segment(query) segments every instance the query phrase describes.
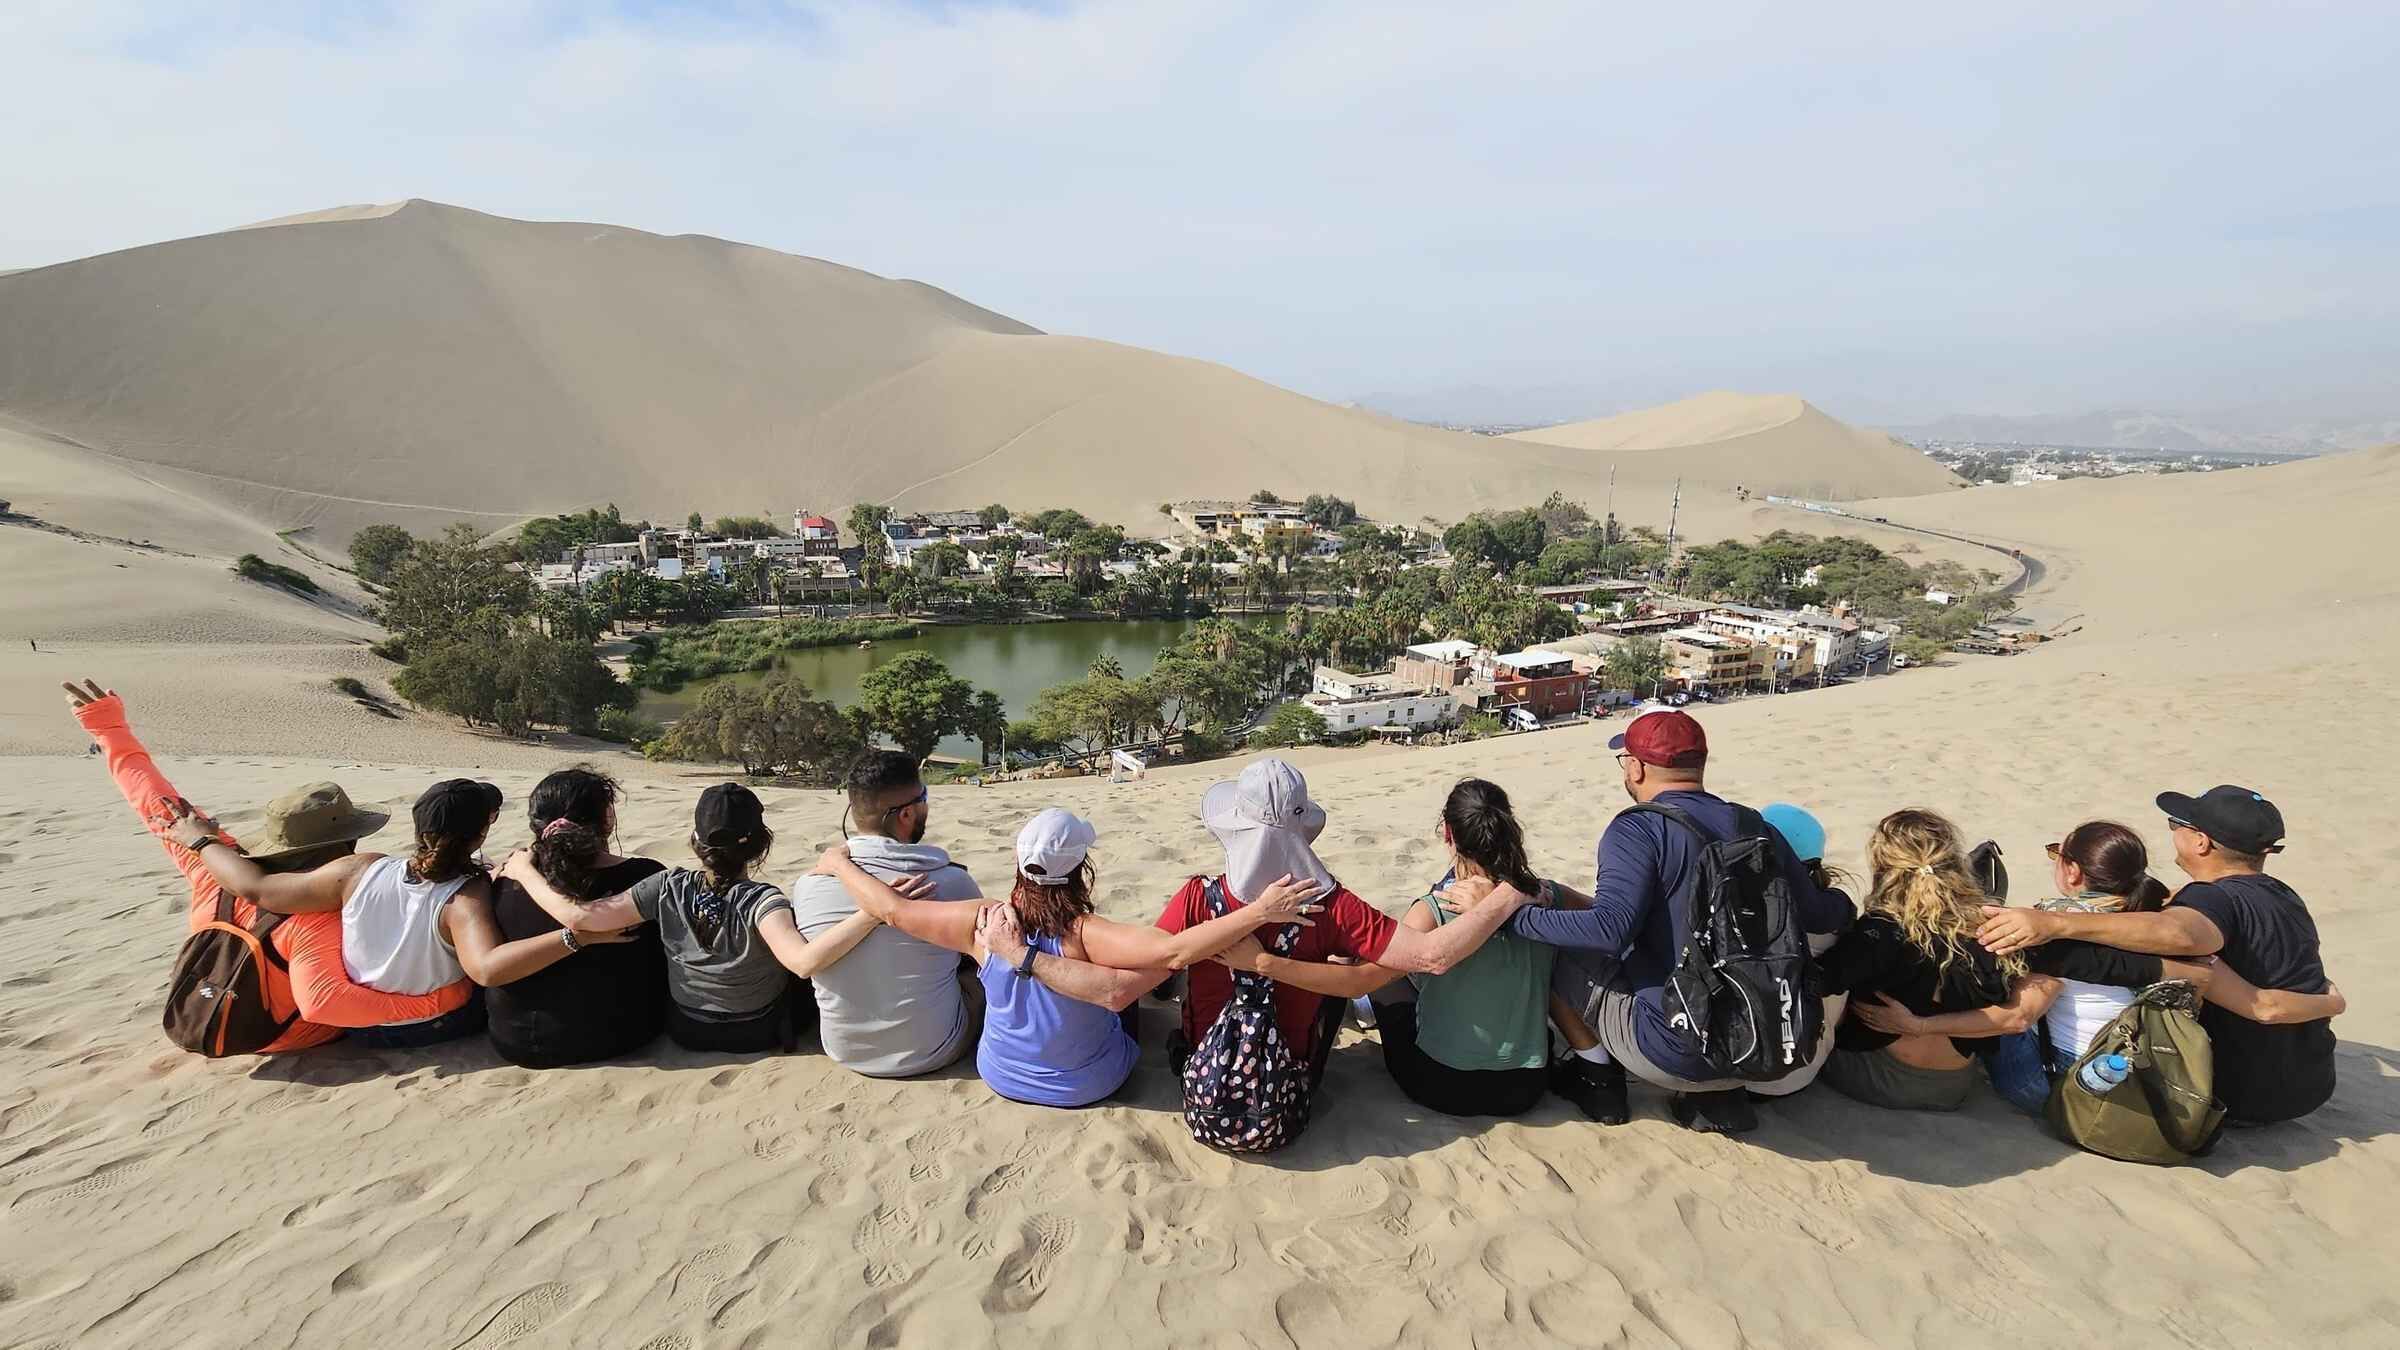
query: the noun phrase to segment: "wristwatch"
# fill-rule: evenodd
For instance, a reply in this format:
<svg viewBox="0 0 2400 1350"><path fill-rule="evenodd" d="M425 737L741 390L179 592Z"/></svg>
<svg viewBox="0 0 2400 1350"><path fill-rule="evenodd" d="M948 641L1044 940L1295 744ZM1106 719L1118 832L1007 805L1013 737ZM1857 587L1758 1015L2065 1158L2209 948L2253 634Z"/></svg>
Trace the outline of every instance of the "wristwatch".
<svg viewBox="0 0 2400 1350"><path fill-rule="evenodd" d="M222 841L214 836L207 836L192 844L186 846L187 850L197 855L203 853L206 848Z"/></svg>
<svg viewBox="0 0 2400 1350"><path fill-rule="evenodd" d="M1015 970L1021 977L1032 978L1035 959L1041 952L1028 940L1026 946L1025 954L1016 965Z"/></svg>
<svg viewBox="0 0 2400 1350"><path fill-rule="evenodd" d="M571 954L578 952L583 948L573 929L561 928L562 943L567 952Z"/></svg>

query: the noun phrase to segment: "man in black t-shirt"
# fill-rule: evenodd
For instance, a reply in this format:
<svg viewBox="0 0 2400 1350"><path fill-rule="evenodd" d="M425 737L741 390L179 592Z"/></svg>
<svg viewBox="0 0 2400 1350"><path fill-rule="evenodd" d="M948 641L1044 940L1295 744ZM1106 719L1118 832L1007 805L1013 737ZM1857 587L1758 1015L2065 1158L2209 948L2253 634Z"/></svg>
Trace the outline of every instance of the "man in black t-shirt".
<svg viewBox="0 0 2400 1350"><path fill-rule="evenodd" d="M2288 886L2263 872L2264 859L2282 848L2285 827L2277 807L2249 789L2223 784L2198 797L2164 792L2156 801L2169 818L2178 864L2193 879L2164 910L2148 913L2067 913L2013 909L1990 909L1978 939L1997 956L2067 937L2164 957L2217 955L2235 974L2259 988L2318 995L2328 990L2316 927L2300 897ZM2259 1025L2211 1003L2200 1016L2214 1046L2216 1092L2232 1121L2264 1123L2293 1119L2312 1111L2329 1099L2335 1083L2334 1037L2328 1020L2276 1025Z"/></svg>

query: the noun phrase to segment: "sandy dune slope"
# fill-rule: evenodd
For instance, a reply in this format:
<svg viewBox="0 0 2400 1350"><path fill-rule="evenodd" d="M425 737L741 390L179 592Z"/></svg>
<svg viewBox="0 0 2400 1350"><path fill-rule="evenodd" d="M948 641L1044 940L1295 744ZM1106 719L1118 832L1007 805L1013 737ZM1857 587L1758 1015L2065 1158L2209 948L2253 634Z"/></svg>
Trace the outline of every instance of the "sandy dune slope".
<svg viewBox="0 0 2400 1350"><path fill-rule="evenodd" d="M932 287L707 237L664 237L606 225L524 222L416 200L389 207L348 207L16 273L0 280L0 413L282 529L309 525L332 544L375 519L421 528L460 518L488 524L615 499L630 513L667 517L891 500L909 506L1068 505L1142 529L1165 499L1194 495L1337 491L1392 519L1443 518L1561 491L1597 501L1610 467L1592 454L1419 427L1305 398L1216 365L1092 340L1049 336ZM1620 467L1620 505L1663 520L1671 481L1835 495L1888 495L1934 489L1929 462L1866 455L1837 435L1861 436L1813 413L1811 448L1714 446L1627 459Z"/></svg>
<svg viewBox="0 0 2400 1350"><path fill-rule="evenodd" d="M1745 483L1754 491L1836 500L1879 495L1915 495L1960 485L1956 477L1912 447L1889 436L1841 423L1798 397L1712 392L1658 407L1603 418L1513 433L1511 439L1599 452L1623 471L1652 475L1668 462L1698 481Z"/></svg>
<svg viewBox="0 0 2400 1350"><path fill-rule="evenodd" d="M1797 799L1822 813L1845 866L1877 814L1928 804L2001 841L2024 889L2039 889L2041 846L2089 815L2122 816L2164 848L2153 792L2244 780L2282 802L2293 843L2275 865L2308 897L2350 998L2336 1099L2304 1123L2235 1135L2205 1165L2157 1171L2072 1153L1986 1095L1954 1118L1878 1113L1820 1089L1773 1109L1751 1143L1689 1136L1639 1093L1634 1124L1604 1132L1555 1102L1508 1123L1430 1118L1391 1089L1369 1041L1346 1038L1317 1125L1289 1154L1238 1163L1190 1144L1151 1028L1129 1101L1070 1115L996 1101L966 1069L909 1084L851 1078L814 1055L718 1060L657 1048L638 1062L534 1076L469 1045L413 1055L335 1048L282 1062L209 1064L174 1054L157 1035L156 1001L180 927L180 891L92 763L70 756L15 758L0 781L0 926L0 1314L13 1344L153 1345L205 1325L256 1343L476 1346L598 1344L1408 1345L2385 1347L2400 1339L2388 1278L2400 1248L2386 1214L2400 1187L2400 933L2386 900L2400 735L2390 714L2400 598L2377 550L2400 522L2400 448L2232 475L1970 492L1888 503L1893 519L1951 520L2022 540L2050 565L2038 604L2081 616L2082 632L2033 653L1708 711L1715 787L1747 800ZM1620 799L1599 726L1427 751L1309 754L1306 767L1333 814L1323 851L1348 885L1397 906L1441 870L1426 823L1457 775L1490 775L1516 795L1542 869L1587 878L1593 839ZM994 887L1016 824L1052 800L1097 820L1106 911L1144 917L1210 853L1193 818L1207 771L1116 787L1090 782L936 791L933 836ZM191 715L168 771L240 831L276 789L332 773L368 802L402 806L433 771L351 756L247 754L243 722ZM625 761L625 845L676 857L698 782ZM838 828L830 794L769 792L784 880ZM119 678L140 725L168 738L166 669ZM524 838L516 805L543 763L495 764L512 802L498 846ZM63 711L11 685L8 712L64 720ZM61 664L113 660L131 649L69 649Z"/></svg>

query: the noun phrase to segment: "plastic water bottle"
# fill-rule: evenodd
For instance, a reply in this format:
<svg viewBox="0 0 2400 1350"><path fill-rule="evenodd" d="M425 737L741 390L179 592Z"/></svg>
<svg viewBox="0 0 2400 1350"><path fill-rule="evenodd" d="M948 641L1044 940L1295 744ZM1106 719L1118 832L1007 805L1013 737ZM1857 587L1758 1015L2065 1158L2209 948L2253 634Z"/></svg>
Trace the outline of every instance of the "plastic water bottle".
<svg viewBox="0 0 2400 1350"><path fill-rule="evenodd" d="M2078 1081L2085 1090L2095 1095L2104 1095L2129 1077L2131 1065L2126 1056L2112 1053L2089 1060L2078 1073Z"/></svg>

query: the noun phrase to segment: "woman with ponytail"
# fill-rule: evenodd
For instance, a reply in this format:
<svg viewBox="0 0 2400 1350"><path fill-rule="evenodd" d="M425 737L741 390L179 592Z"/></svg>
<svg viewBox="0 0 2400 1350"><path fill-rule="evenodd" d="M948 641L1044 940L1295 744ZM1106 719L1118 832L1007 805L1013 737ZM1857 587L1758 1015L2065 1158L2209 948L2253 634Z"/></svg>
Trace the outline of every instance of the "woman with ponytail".
<svg viewBox="0 0 2400 1350"><path fill-rule="evenodd" d="M2336 990L2318 996L2259 990L2207 958L2185 961L2124 952L2063 939L2022 953L2030 969L2004 1003L1985 1008L1927 1015L1882 1000L1857 1009L1862 1024L1906 1038L1925 1037L1982 1038L1988 1072L1999 1095L2029 1113L2042 1114L2055 1080L2073 1067L2093 1041L2132 1002L2137 991L2165 979L2190 981L2211 1000L2257 1022L2302 1021L2337 1016L2347 1005ZM2088 821L2047 847L2058 895L2034 906L2053 913L2155 912L2168 900L2167 887L2149 874L2146 847L2137 832L2113 821Z"/></svg>
<svg viewBox="0 0 2400 1350"><path fill-rule="evenodd" d="M563 926L530 897L522 884L503 875L495 881L491 905L498 932L505 940L546 938L562 952L549 967L488 991L489 1036L500 1056L524 1068L542 1068L593 1062L627 1055L654 1040L663 1028L667 1003L664 954L654 929L645 925L617 935L576 935L571 949ZM582 902L624 891L665 868L654 859L621 857L612 850L619 786L614 779L585 765L551 772L527 798L533 841L525 853L530 867L562 894Z"/></svg>
<svg viewBox="0 0 2400 1350"><path fill-rule="evenodd" d="M1456 1116L1520 1114L1536 1105L1548 1091L1550 984L1555 948L1513 935L1503 929L1444 975L1413 974L1370 995L1386 1068L1406 1096L1429 1109ZM1400 918L1404 927L1429 933L1456 917L1439 897L1456 883L1483 880L1507 884L1526 894L1556 898L1560 892L1532 873L1518 821L1505 790L1485 779L1465 778L1444 799L1438 836L1451 855L1450 872Z"/></svg>

